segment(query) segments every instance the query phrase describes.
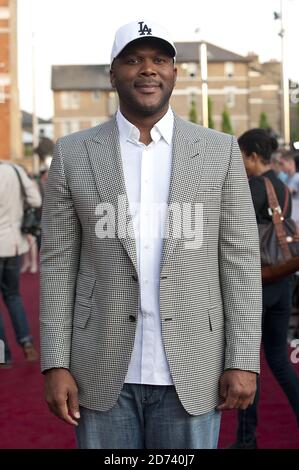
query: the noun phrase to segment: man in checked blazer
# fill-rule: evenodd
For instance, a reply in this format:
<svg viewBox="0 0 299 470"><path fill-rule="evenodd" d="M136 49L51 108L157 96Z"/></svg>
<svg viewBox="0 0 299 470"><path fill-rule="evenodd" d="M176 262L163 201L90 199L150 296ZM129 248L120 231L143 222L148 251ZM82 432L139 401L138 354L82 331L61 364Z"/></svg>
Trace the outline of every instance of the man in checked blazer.
<svg viewBox="0 0 299 470"><path fill-rule="evenodd" d="M142 20L125 25L117 31L111 55L111 83L119 95L119 109L113 119L94 128L78 132L58 140L47 184L43 214L43 237L41 257L41 337L42 369L45 375L46 399L51 411L66 422L75 426L79 448L217 448L221 410L236 408L244 409L253 401L259 364L259 353L261 330L261 287L258 233L245 171L235 138L182 120L172 112L168 102L176 81L175 47L167 32L153 22Z"/></svg>

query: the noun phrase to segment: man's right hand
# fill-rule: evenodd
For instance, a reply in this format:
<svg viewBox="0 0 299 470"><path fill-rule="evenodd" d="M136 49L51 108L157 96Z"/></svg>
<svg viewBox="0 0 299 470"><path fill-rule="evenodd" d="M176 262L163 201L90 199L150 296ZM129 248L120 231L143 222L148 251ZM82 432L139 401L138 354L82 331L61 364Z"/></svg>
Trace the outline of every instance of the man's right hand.
<svg viewBox="0 0 299 470"><path fill-rule="evenodd" d="M61 368L53 368L45 372L45 398L51 412L69 424L77 426L78 422L73 418L79 419L80 417L78 399L78 390L77 385L72 375L67 369Z"/></svg>

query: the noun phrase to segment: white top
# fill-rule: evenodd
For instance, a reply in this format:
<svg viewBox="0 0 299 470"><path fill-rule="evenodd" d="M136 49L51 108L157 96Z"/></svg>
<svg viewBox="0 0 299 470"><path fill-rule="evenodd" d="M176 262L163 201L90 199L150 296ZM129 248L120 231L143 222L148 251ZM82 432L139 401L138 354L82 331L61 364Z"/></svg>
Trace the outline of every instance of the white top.
<svg viewBox="0 0 299 470"><path fill-rule="evenodd" d="M299 173L297 172L287 178L285 182L286 185L288 186L292 193L292 198L294 199L298 199L299 201Z"/></svg>
<svg viewBox="0 0 299 470"><path fill-rule="evenodd" d="M29 250L29 245L26 237L20 231L23 215L23 199L19 181L14 169L10 164L2 163L0 165L0 257L11 257L25 253ZM41 197L37 185L29 178L21 167L17 166L21 178L23 183L28 204L34 207L41 207Z"/></svg>
<svg viewBox="0 0 299 470"><path fill-rule="evenodd" d="M120 144L125 182L129 205L135 234L140 290L139 312L134 347L126 378L126 383L132 383L158 385L172 385L173 383L165 353L162 337L159 300L160 282L160 268L163 245L163 229L165 221L169 192L172 162L172 141L174 117L170 107L168 111L163 117L151 130L152 142L147 146L139 141L140 133L136 127L124 118L119 110L116 116L120 137Z"/></svg>

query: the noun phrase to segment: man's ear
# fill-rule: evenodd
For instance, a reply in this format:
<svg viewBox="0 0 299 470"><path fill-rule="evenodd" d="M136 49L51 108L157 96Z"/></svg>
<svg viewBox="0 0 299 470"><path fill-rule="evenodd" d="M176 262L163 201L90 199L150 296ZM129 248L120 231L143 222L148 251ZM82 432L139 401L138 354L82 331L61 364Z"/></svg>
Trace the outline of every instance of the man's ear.
<svg viewBox="0 0 299 470"><path fill-rule="evenodd" d="M113 69L110 69L110 81L112 88L115 88L115 73Z"/></svg>
<svg viewBox="0 0 299 470"><path fill-rule="evenodd" d="M255 162L260 159L259 158L259 157L257 153L256 152L252 152L251 156L250 154L251 159Z"/></svg>
<svg viewBox="0 0 299 470"><path fill-rule="evenodd" d="M174 84L176 84L177 78L177 67L174 67Z"/></svg>

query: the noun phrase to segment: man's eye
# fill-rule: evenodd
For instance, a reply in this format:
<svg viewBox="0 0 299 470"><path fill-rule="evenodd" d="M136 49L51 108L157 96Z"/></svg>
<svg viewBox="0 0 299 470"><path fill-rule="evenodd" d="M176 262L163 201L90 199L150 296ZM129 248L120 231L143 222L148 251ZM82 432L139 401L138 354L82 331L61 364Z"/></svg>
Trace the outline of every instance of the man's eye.
<svg viewBox="0 0 299 470"><path fill-rule="evenodd" d="M156 57L155 60L156 63L165 63L166 62L165 58L160 57Z"/></svg>
<svg viewBox="0 0 299 470"><path fill-rule="evenodd" d="M137 64L139 62L138 58L135 58L131 57L133 58L128 58L127 61L127 63L132 64Z"/></svg>

